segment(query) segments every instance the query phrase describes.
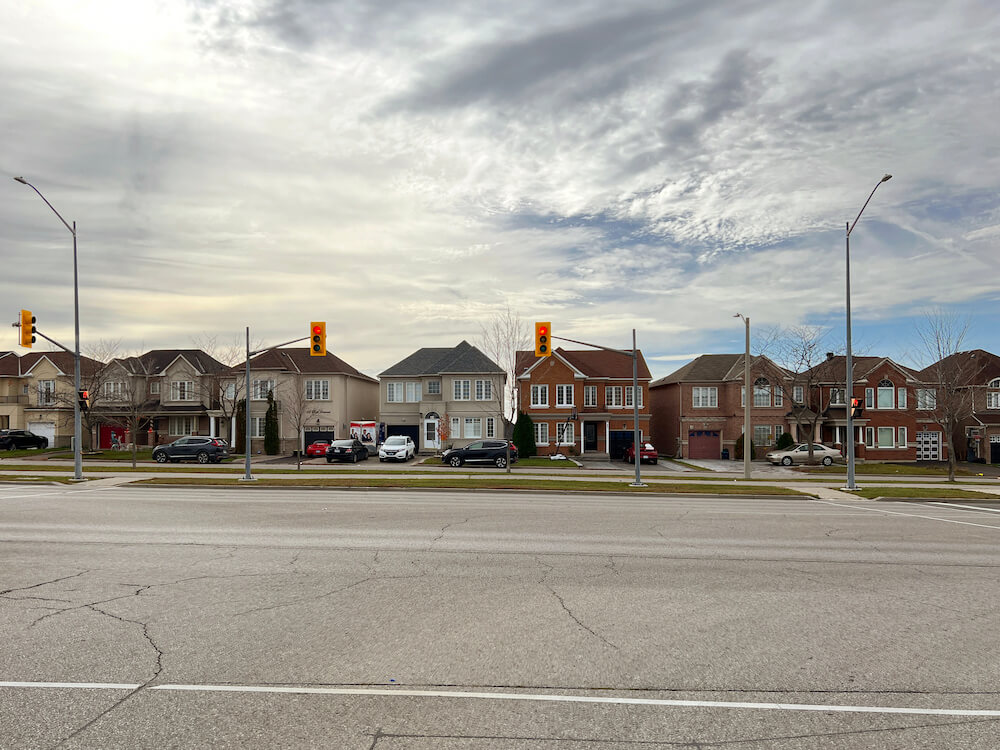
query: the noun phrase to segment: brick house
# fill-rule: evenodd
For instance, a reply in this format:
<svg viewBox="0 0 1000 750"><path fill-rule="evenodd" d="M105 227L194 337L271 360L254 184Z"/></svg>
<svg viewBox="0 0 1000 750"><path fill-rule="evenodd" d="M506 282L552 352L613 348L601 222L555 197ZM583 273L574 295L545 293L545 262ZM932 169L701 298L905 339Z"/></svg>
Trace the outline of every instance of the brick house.
<svg viewBox="0 0 1000 750"><path fill-rule="evenodd" d="M634 420L632 364L631 357L604 350L568 351L558 347L550 357L536 358L533 351L517 351L515 368L521 410L530 416L534 424L536 445L539 455L573 452L596 457L620 458L633 440ZM638 395L640 439L649 439L649 396L650 373L640 350L638 356Z"/></svg>
<svg viewBox="0 0 1000 750"><path fill-rule="evenodd" d="M736 459L736 445L744 429L744 354L709 354L703 355L650 385L652 441L662 454L681 458ZM759 458L785 432L795 433L795 421L790 417L789 374L766 357L751 357L750 376L754 384L751 406L752 441Z"/></svg>
<svg viewBox="0 0 1000 750"><path fill-rule="evenodd" d="M462 447L478 439L504 436L503 395L507 379L506 372L481 351L466 341L462 341L457 346L448 348L422 348L380 373L379 415L386 427L386 436L406 435L412 438L420 451L433 452L449 446Z"/></svg>

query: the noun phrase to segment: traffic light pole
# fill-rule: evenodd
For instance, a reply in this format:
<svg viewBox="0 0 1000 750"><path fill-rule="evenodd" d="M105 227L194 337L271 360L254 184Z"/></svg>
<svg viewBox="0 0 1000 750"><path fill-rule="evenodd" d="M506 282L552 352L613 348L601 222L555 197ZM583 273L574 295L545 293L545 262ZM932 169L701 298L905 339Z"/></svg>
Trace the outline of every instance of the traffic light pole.
<svg viewBox="0 0 1000 750"><path fill-rule="evenodd" d="M250 329L247 325L246 330L245 391L245 474L239 481L256 481L251 472L251 427L250 404L251 397L250 388L250 357L291 344L309 340L310 336L303 337L254 351L250 351Z"/></svg>

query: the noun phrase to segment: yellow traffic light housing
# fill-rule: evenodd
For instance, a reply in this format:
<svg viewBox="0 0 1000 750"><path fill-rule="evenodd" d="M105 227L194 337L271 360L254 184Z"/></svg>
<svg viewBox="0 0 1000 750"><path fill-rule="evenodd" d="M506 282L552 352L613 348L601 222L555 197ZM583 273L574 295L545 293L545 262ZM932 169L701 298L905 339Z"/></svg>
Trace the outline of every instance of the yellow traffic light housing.
<svg viewBox="0 0 1000 750"><path fill-rule="evenodd" d="M20 315L20 345L27 348L31 348L36 339L34 335L35 331L35 325L36 319L29 310L22 309Z"/></svg>
<svg viewBox="0 0 1000 750"><path fill-rule="evenodd" d="M317 356L326 357L326 323L315 321L310 324L310 356Z"/></svg>
<svg viewBox="0 0 1000 750"><path fill-rule="evenodd" d="M550 322L535 322L535 357L546 357L551 356L552 352L551 347L551 326Z"/></svg>

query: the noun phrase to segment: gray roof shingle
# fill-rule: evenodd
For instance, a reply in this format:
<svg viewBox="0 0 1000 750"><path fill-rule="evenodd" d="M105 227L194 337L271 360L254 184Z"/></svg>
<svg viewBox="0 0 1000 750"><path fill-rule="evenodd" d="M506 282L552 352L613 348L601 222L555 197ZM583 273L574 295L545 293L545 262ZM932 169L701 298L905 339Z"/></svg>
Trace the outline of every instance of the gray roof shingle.
<svg viewBox="0 0 1000 750"><path fill-rule="evenodd" d="M422 348L380 373L380 377L421 376L445 374L479 374L492 373L501 374L506 372L476 347L464 340L452 348Z"/></svg>

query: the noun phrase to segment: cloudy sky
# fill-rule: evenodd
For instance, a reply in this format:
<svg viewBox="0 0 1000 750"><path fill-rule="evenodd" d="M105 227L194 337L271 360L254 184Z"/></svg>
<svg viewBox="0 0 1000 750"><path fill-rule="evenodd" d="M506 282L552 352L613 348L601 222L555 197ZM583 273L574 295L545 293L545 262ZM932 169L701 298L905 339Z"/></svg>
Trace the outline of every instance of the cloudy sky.
<svg viewBox="0 0 1000 750"><path fill-rule="evenodd" d="M20 307L33 309L44 332L72 342L71 237L35 193L9 178L23 174L78 228L83 342L117 337L128 348L187 347L198 333L230 339L249 324L255 339L274 344L306 333L309 320L329 320L329 348L365 372L377 373L422 346L448 346L479 335L480 322L507 303L527 321L551 319L555 335L626 347L634 327L655 376L667 374L695 354L743 350L742 311L757 326L802 322L827 327L832 350L844 337L844 231L885 171L895 176L879 188L851 238L855 348L916 362L914 326L927 309L940 306L972 319L967 345L1000 352L998 325L1000 218L1000 91L1000 15L988 0L887 1L509 0L504 3L289 0L16 0L0 3L0 296L12 321Z"/></svg>

